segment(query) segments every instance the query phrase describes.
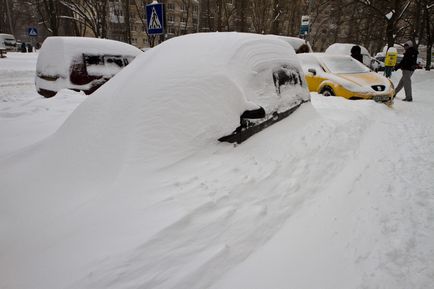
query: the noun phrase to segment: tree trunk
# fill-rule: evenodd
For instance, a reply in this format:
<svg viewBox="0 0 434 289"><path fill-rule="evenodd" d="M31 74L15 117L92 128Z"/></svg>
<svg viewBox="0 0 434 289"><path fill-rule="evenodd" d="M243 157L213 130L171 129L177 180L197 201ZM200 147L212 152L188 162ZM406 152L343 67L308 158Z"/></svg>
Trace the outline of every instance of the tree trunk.
<svg viewBox="0 0 434 289"><path fill-rule="evenodd" d="M222 22L223 0L217 0L216 2L218 7L217 8L217 31L222 31Z"/></svg>
<svg viewBox="0 0 434 289"><path fill-rule="evenodd" d="M124 0L124 13L125 31L125 41L130 44L131 44L131 32L130 13L130 0Z"/></svg>
<svg viewBox="0 0 434 289"><path fill-rule="evenodd" d="M279 0L274 0L273 3L272 24L271 29L271 33L277 35L279 34L279 19L280 9Z"/></svg>

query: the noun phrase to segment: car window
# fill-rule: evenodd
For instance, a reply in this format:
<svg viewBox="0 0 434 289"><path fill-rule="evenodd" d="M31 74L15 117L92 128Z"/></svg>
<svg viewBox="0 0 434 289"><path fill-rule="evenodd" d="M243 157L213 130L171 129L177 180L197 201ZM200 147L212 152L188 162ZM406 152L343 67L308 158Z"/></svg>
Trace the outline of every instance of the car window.
<svg viewBox="0 0 434 289"><path fill-rule="evenodd" d="M85 64L88 66L91 65L102 65L104 63L103 60L102 56L98 55L84 55Z"/></svg>
<svg viewBox="0 0 434 289"><path fill-rule="evenodd" d="M13 39L4 39L4 44L6 45L15 46L16 41Z"/></svg>
<svg viewBox="0 0 434 289"><path fill-rule="evenodd" d="M370 71L369 68L368 68L358 61L350 57L335 56L327 55L328 56L323 56L322 59L329 70L333 73L365 73Z"/></svg>
<svg viewBox="0 0 434 289"><path fill-rule="evenodd" d="M119 67L123 67L125 66L123 57L121 56L104 56L104 60L105 64L108 64L115 65Z"/></svg>

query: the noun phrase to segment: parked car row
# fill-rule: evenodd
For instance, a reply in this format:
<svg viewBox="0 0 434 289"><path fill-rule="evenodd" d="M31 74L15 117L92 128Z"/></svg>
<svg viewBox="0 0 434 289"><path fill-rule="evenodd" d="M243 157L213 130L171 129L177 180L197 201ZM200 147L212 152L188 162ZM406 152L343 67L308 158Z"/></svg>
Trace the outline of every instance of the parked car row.
<svg viewBox="0 0 434 289"><path fill-rule="evenodd" d="M365 48L362 49L363 65L348 55L353 44L334 44L324 53L313 53L309 44L304 40L298 38L269 35L262 35L238 33L209 33L201 35L196 35L194 45L203 47L204 52L213 51L215 60L212 67L226 66L244 74L234 87L240 87L241 91L249 94L237 96L248 102L237 117L240 121L238 126L229 134L221 135L218 139L222 141L241 143L255 133L288 116L302 104L310 100L309 92L317 92L325 96L339 96L351 99L371 99L378 102L391 103L395 94L393 85L388 79L375 72L385 66L379 60L373 59ZM191 36L182 36L170 40L145 52L127 44L111 40L79 37L50 37L45 40L40 50L37 63L35 84L38 92L45 97L52 97L60 90L65 88L81 91L87 94L92 93L136 59L141 59L142 65L134 65L137 75L151 75L151 72L144 73L148 66L143 57L152 62L157 57L164 63L173 58L173 51L163 49L173 42L187 50ZM220 87L226 86L218 81L230 83L235 79L223 79L220 74L216 78L210 66L201 67L200 78L214 79L213 86ZM198 55L189 60L186 56L175 60L180 65L189 68ZM203 44L200 40L201 36L210 43L218 43L222 47L218 50ZM147 85L166 86L165 78ZM126 89L126 93L141 93L145 97L154 98L141 90L137 92ZM123 84L128 89L133 84L128 81ZM139 79L145 85L149 79ZM237 65L233 65L234 59L238 59ZM128 74L133 75L134 71L129 70ZM168 70L172 65L166 65Z"/></svg>

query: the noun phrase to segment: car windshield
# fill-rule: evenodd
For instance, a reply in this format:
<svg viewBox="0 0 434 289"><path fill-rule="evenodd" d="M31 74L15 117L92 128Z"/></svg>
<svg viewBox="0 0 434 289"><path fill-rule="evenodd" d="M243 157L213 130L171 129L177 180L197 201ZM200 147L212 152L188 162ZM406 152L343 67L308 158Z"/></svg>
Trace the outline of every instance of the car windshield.
<svg viewBox="0 0 434 289"><path fill-rule="evenodd" d="M328 56L323 56L322 59L324 63L330 71L332 73L365 73L370 71L369 68L368 68L361 63L354 59L350 57L335 56L327 55Z"/></svg>

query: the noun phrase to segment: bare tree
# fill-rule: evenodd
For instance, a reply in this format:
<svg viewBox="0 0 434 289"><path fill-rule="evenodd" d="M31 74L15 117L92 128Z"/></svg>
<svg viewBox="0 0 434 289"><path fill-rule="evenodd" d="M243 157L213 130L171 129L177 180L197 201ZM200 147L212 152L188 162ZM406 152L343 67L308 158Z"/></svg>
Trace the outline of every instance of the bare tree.
<svg viewBox="0 0 434 289"><path fill-rule="evenodd" d="M412 0L363 0L357 0L357 2L363 5L372 12L372 19L379 21L386 21L386 33L387 45L390 47L394 46L395 40L403 29L399 24L402 19L410 6Z"/></svg>
<svg viewBox="0 0 434 289"><path fill-rule="evenodd" d="M251 0L250 5L251 3L251 10L250 8L252 18L252 22L255 33L267 33L270 31L272 10L273 5L273 0Z"/></svg>
<svg viewBox="0 0 434 289"><path fill-rule="evenodd" d="M237 0L239 1L235 1L235 13L238 24L237 26L237 30L241 32L247 32L248 30L247 16L249 13L248 6L249 8L249 0Z"/></svg>
<svg viewBox="0 0 434 289"><path fill-rule="evenodd" d="M61 8L64 6L60 2L60 0L35 0L35 6L39 16L40 16L40 22L42 22L48 31L54 36L59 35L59 28L61 12Z"/></svg>
<svg viewBox="0 0 434 289"><path fill-rule="evenodd" d="M426 58L426 67L425 69L429 71L431 69L432 53L434 30L434 1L424 1L423 11L425 22L424 20L426 27L426 43L427 47Z"/></svg>
<svg viewBox="0 0 434 289"><path fill-rule="evenodd" d="M125 39L127 43L131 44L131 31L130 12L130 7L131 1L129 0L122 0L122 6L124 13L124 19L125 27L124 25L125 31Z"/></svg>
<svg viewBox="0 0 434 289"><path fill-rule="evenodd" d="M108 4L107 0L84 0L80 1L70 0L61 0L61 3L71 10L75 16L71 18L71 20L82 23L88 27L94 33L95 37L102 38L107 38L107 18Z"/></svg>

